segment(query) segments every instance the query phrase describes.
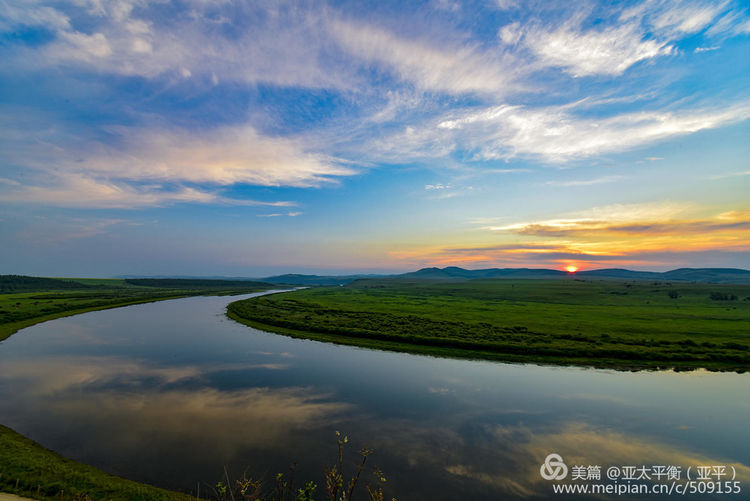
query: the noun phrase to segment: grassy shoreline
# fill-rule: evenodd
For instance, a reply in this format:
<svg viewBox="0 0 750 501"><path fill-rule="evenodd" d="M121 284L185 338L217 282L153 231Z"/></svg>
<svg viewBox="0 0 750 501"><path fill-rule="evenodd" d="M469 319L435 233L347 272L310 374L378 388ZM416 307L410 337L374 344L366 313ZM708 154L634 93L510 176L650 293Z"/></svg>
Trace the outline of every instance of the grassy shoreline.
<svg viewBox="0 0 750 501"><path fill-rule="evenodd" d="M87 500L128 501L193 501L197 499L187 494L170 491L112 475L91 466L68 459L48 449L7 427L0 425L0 491L39 500L62 501L68 500L81 501Z"/></svg>
<svg viewBox="0 0 750 501"><path fill-rule="evenodd" d="M716 372L736 372L743 373L750 370L747 366L734 366L723 364L679 364L655 361L627 361L603 358L536 356L497 352L486 350L477 350L414 344L401 341L391 341L312 332L287 328L246 319L228 311L227 317L237 322L256 329L289 337L363 348L461 360L493 361L520 364L528 364L550 366L572 366L585 368L608 369L621 371L660 370L688 371L702 369Z"/></svg>
<svg viewBox="0 0 750 501"><path fill-rule="evenodd" d="M228 317L250 326L288 336L363 347L444 357L494 360L507 362L581 366L622 370L662 369L688 370L699 369L743 372L750 369L750 314L750 301L723 302L709 299L709 291L719 286L679 284L677 288L650 283L598 282L590 283L527 281L485 281L461 284L409 283L366 280L346 287L310 289L281 295L233 302L228 307ZM731 286L741 293L750 292L749 286Z"/></svg>
<svg viewBox="0 0 750 501"><path fill-rule="evenodd" d="M203 295L230 295L256 292L273 288L273 283L209 280L156 279L61 279L5 275L0 277L0 342L23 328L53 319L94 311L145 303Z"/></svg>
<svg viewBox="0 0 750 501"><path fill-rule="evenodd" d="M194 296L194 294L182 294L170 296L157 296L150 298L146 298L113 303L108 305L94 306L57 312L10 323L0 324L0 341L2 341L24 328L40 323L59 318L76 315L89 312L147 303L173 299L177 299Z"/></svg>

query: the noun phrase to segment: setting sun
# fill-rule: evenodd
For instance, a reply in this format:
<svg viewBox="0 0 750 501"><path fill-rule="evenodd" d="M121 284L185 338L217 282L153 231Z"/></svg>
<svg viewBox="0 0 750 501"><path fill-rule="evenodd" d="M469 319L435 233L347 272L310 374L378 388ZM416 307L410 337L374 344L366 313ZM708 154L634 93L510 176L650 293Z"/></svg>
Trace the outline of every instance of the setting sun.
<svg viewBox="0 0 750 501"><path fill-rule="evenodd" d="M568 265L565 269L570 273L575 273L578 269L579 268L573 265Z"/></svg>

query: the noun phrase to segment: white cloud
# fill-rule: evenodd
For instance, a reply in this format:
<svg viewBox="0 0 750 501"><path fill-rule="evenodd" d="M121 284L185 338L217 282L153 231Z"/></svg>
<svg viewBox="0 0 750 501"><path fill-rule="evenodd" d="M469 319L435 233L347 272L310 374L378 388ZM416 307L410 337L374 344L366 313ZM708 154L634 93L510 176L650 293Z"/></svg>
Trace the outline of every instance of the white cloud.
<svg viewBox="0 0 750 501"><path fill-rule="evenodd" d="M623 179L623 176L615 175L611 176L606 176L590 179L577 180L563 181L549 181L545 184L554 185L566 187L585 186L614 182Z"/></svg>
<svg viewBox="0 0 750 501"><path fill-rule="evenodd" d="M504 26L498 31L498 35L503 43L510 45L514 45L518 43L523 35L523 31L519 22L515 22Z"/></svg>
<svg viewBox="0 0 750 501"><path fill-rule="evenodd" d="M152 16L147 3L135 12L132 2L79 2L78 5L53 4L58 8L37 6L30 4L6 9L9 13L0 24L0 30L11 30L18 26L38 26L55 31L56 38L49 43L36 47L16 47L6 58L5 67L26 69L44 66L79 65L83 68L115 74L154 78L172 74L202 76L208 81L219 79L230 81L254 83L262 82L285 86L323 87L349 89L358 82L350 65L335 58L323 59L331 44L326 34L324 14L317 10L291 9L283 17L274 12L275 7L251 3L237 5L234 14L238 22L265 16L265 23L249 26L237 26L237 36L227 37L214 30L215 20L208 12L216 5L194 3L190 16L176 16L167 23L154 16L156 25L140 16ZM91 16L85 25L78 21L82 9ZM71 17L62 10L71 11Z"/></svg>
<svg viewBox="0 0 750 501"><path fill-rule="evenodd" d="M450 113L442 117L405 127L402 131L375 140L368 146L367 153L371 158L387 162L399 162L443 158L448 158L456 152L467 154L467 161L490 160L508 160L515 157L536 158L547 162L560 163L582 158L625 151L668 139L733 124L750 118L750 101L728 104L721 108L696 106L672 111L649 111L625 113L599 117L581 116L574 113L575 106L566 105L532 108L516 105L502 105ZM659 160L657 156L647 160ZM498 172L510 172L502 169Z"/></svg>
<svg viewBox="0 0 750 501"><path fill-rule="evenodd" d="M744 176L750 176L750 170L746 171L744 171L724 173L722 174L711 176L708 179L714 180L721 179Z"/></svg>
<svg viewBox="0 0 750 501"><path fill-rule="evenodd" d="M273 217L285 217L283 216L292 217L296 217L301 215L305 213L298 211L294 212L280 213L260 214L257 214L257 217L262 217L266 218Z"/></svg>
<svg viewBox="0 0 750 501"><path fill-rule="evenodd" d="M22 123L16 122L8 134L2 133L5 140L3 156L8 165L25 165L26 176L0 183L0 200L15 203L27 202L72 207L131 207L156 206L179 202L245 205L291 205L291 202L263 202L228 198L222 195L221 188L242 184L278 186L313 187L336 182L339 177L353 175L357 171L328 156L311 151L300 139L263 136L253 128L245 125L216 128L206 131L151 127L142 128L112 127L108 129L109 142L105 144L69 135L62 136L41 124L45 117L36 117Z"/></svg>
<svg viewBox="0 0 750 501"><path fill-rule="evenodd" d="M672 34L690 34L698 32L706 28L726 7L728 1L707 3L699 2L677 2L672 1L659 4L658 13L651 20L652 25L657 29Z"/></svg>
<svg viewBox="0 0 750 501"><path fill-rule="evenodd" d="M518 0L495 0L495 3L497 7L501 10L509 10L518 6Z"/></svg>
<svg viewBox="0 0 750 501"><path fill-rule="evenodd" d="M286 186L309 187L332 182L339 176L354 175L356 171L335 162L325 155L308 152L302 142L292 138L264 136L248 125L220 127L206 131L193 131L181 129L139 128L116 127L109 130L117 138L111 141L117 144L87 143L75 149L57 146L48 152L67 172L83 172L93 176L136 181L150 181L184 183L206 183L225 186L241 183L266 186ZM46 158L39 158L33 166L46 171Z"/></svg>
<svg viewBox="0 0 750 501"><path fill-rule="evenodd" d="M605 226L613 224L636 223L641 223L645 221L665 221L696 210L697 206L691 203L664 201L635 204L615 204L593 208L564 215L562 218L516 223L500 226L487 226L482 229L503 232L508 231L513 232L520 231L532 227L546 227L561 230L569 230L577 228L583 225L598 225Z"/></svg>
<svg viewBox="0 0 750 501"><path fill-rule="evenodd" d="M651 0L637 5L624 11L620 17L620 21L627 21L638 22L662 38L674 40L687 35L693 35L705 30L705 35L709 37L730 37L750 33L750 21L746 7L740 2L734 2L730 0L717 1L703 0Z"/></svg>
<svg viewBox="0 0 750 501"><path fill-rule="evenodd" d="M738 24L735 28L735 33L738 34L750 34L750 19L745 19L744 22Z"/></svg>
<svg viewBox="0 0 750 501"><path fill-rule="evenodd" d="M217 18L228 20L222 7L200 2L193 3L189 16L178 16L166 23L153 16L146 3L134 11L132 2L108 3L93 1L69 5L52 4L57 8L28 5L10 8L4 22L0 21L0 30L11 30L20 25L40 26L54 31L57 38L38 47L16 47L8 56L4 66L25 69L47 66L79 65L84 68L115 74L154 78L172 75L202 77L208 82L226 81L353 90L359 88L364 82L359 70L374 62L421 90L461 93L466 92L507 93L519 68L501 50L487 51L472 43L437 44L432 40L407 38L375 26L343 20L328 9L284 8L273 4L251 3L235 5L231 14L235 35L227 36L215 29ZM91 16L86 24L80 23L80 12L85 10ZM244 26L248 19L264 21Z"/></svg>
<svg viewBox="0 0 750 501"><path fill-rule="evenodd" d="M44 6L35 5L31 2L24 4L15 4L5 1L0 4L0 30L4 31L9 30L18 25L33 26L46 26L55 29L65 30L70 28L70 20L65 14L53 8Z"/></svg>
<svg viewBox="0 0 750 501"><path fill-rule="evenodd" d="M333 20L329 25L332 34L345 50L359 58L380 63L396 72L400 78L413 84L420 89L453 93L475 92L504 93L518 88L518 84L514 82L518 70L509 55L499 52L486 52L471 44L457 46L435 47L424 41L405 38L378 27L349 21Z"/></svg>
<svg viewBox="0 0 750 501"><path fill-rule="evenodd" d="M161 185L141 185L120 181L93 178L81 173L64 174L48 176L37 184L23 185L8 191L0 191L0 201L7 203L35 204L74 208L139 208L153 206L163 206L175 203L223 204L247 206L284 206L295 205L291 202L265 202L241 199L231 199L214 192L183 186L170 189Z"/></svg>
<svg viewBox="0 0 750 501"><path fill-rule="evenodd" d="M584 157L621 151L645 145L656 141L731 124L750 118L750 103L746 102L719 109L680 110L672 112L649 111L623 114L600 118L578 117L562 106L531 109L519 106L504 105L466 113L439 121L434 129L426 128L425 144L438 143L476 152L477 159L506 159L519 155L539 157L547 161L558 162Z"/></svg>
<svg viewBox="0 0 750 501"><path fill-rule="evenodd" d="M625 24L620 26L613 26L597 30L581 31L572 25L564 26L553 31L533 29L524 35L524 42L539 59L544 64L563 68L574 77L581 77L593 75L619 75L639 61L671 54L674 47L666 42L646 38L635 24Z"/></svg>
<svg viewBox="0 0 750 501"><path fill-rule="evenodd" d="M48 54L54 58L58 57L63 58L79 59L90 62L96 59L100 59L112 55L112 49L106 37L101 33L96 33L92 35L88 35L78 32L64 32L60 34L61 41L50 49Z"/></svg>
<svg viewBox="0 0 750 501"><path fill-rule="evenodd" d="M597 75L619 75L638 62L676 53L676 43L686 36L693 35L704 30L710 36L727 33L733 36L742 33L744 25L750 32L750 22L743 11L727 10L730 1L715 2L684 0L653 0L640 3L621 12L618 23L596 28L583 28L585 22L590 15L589 7L581 7L566 21L560 25L543 25L538 22L527 22L524 26L517 22L502 27L498 33L500 40L509 46L520 44L530 50L542 65L561 68L576 78Z"/></svg>
<svg viewBox="0 0 750 501"><path fill-rule="evenodd" d="M215 201L215 196L192 188L182 188L176 191L166 192L150 187L139 189L122 182L118 183L90 178L80 174L65 174L46 180L45 185L26 185L8 192L0 192L0 201L15 203L26 203L79 208L125 208L161 205L172 202L190 202L203 203Z"/></svg>

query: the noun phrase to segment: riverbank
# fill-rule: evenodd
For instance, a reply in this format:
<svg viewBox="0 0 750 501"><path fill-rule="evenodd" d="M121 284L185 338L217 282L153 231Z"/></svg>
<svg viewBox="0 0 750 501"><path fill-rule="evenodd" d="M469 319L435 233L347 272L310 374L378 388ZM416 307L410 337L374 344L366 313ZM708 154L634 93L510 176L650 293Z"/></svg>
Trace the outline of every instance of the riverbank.
<svg viewBox="0 0 750 501"><path fill-rule="evenodd" d="M166 490L111 475L95 468L66 458L41 446L35 442L0 424L0 491L37 500L64 501L68 500L147 501L192 501L196 499L186 494Z"/></svg>
<svg viewBox="0 0 750 501"><path fill-rule="evenodd" d="M750 299L750 286L739 285L651 283L642 281L526 280L477 280L459 283L411 282L379 279L357 281L345 287L311 289L269 297L257 298L231 303L228 308L230 318L253 327L295 337L373 348L449 357L598 367L628 370L673 368L679 370L704 369L742 372L750 368Z"/></svg>
<svg viewBox="0 0 750 501"><path fill-rule="evenodd" d="M254 282L235 282L217 281L150 279L132 280L102 279L51 279L31 277L22 277L24 281L17 285L18 278L13 276L1 276L0 281L0 342L19 330L35 324L62 317L93 311L145 303L201 295L226 295L250 293L268 289L273 285Z"/></svg>
<svg viewBox="0 0 750 501"><path fill-rule="evenodd" d="M58 318L80 314L88 312L158 301L188 297L193 294L185 294L181 295L172 295L164 296L160 295L134 300L116 301L105 305L80 308L75 308L50 314L42 314L20 321L8 323L0 323L0 341L2 341L24 328L40 323ZM13 301L17 298L13 297L9 301ZM0 297L0 301L6 298Z"/></svg>

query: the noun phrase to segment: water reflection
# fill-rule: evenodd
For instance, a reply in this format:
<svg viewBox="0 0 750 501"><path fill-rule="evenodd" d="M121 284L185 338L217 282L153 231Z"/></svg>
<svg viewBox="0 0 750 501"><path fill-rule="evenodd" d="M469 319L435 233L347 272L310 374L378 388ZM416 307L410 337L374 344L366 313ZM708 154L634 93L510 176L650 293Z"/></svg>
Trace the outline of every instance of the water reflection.
<svg viewBox="0 0 750 501"><path fill-rule="evenodd" d="M371 460L388 472L390 490L401 499L561 499L539 475L539 466L550 452L560 453L569 464L634 465L672 464L685 466L722 464L732 467L750 490L750 445L745 423L750 422L749 375L696 373L626 373L439 359L373 351L286 338L250 329L224 318L223 308L232 298L191 298L68 317L27 329L0 344L0 421L62 453L121 475L188 491L199 481L216 482L226 464L231 470L273 474L297 460L301 477L319 480L323 465L334 460L333 430L343 430L353 437L352 453L364 443L377 450Z"/></svg>

